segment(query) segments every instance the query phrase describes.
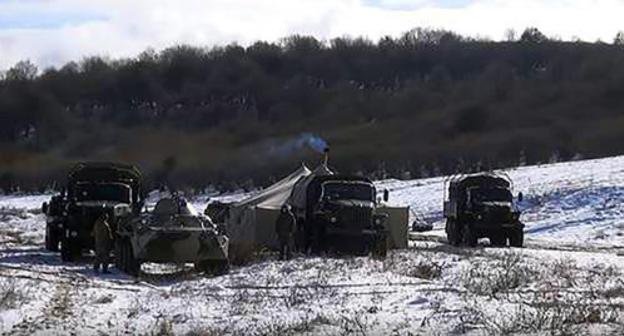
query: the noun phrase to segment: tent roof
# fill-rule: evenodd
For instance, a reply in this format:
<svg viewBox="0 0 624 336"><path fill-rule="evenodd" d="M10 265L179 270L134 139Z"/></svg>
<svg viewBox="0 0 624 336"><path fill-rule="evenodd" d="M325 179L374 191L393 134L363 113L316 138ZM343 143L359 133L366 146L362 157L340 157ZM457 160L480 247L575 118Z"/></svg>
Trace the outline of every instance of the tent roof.
<svg viewBox="0 0 624 336"><path fill-rule="evenodd" d="M279 209L287 201L296 182L302 177L309 176L312 172L303 163L301 167L286 177L258 193L235 204L234 207L251 207L255 206L270 209Z"/></svg>

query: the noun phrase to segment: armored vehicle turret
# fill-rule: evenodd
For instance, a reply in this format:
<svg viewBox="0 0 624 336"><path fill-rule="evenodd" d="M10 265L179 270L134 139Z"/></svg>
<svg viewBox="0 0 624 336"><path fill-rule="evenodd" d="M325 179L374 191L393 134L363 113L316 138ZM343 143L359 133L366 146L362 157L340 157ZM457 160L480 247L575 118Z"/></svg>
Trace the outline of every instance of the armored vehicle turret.
<svg viewBox="0 0 624 336"><path fill-rule="evenodd" d="M444 203L444 215L446 219L446 232L449 243L453 245L475 246L479 238L488 237L493 246L506 246L508 241L511 246L522 247L524 238L523 231L524 224L519 220L520 214L514 204L511 181L507 176L491 173L480 173L471 175L462 175L451 178L448 184L448 198ZM521 192L518 196L518 200L522 200Z"/></svg>
<svg viewBox="0 0 624 336"><path fill-rule="evenodd" d="M226 273L229 269L228 252L229 241L227 236L217 228L208 217L198 213L184 198L177 196L169 198L163 198L157 203L153 211L141 214L120 222L117 228L117 237L115 246L116 262L117 268L131 275L137 276L140 272L141 264L145 262L164 263L194 263L197 270L217 275Z"/></svg>

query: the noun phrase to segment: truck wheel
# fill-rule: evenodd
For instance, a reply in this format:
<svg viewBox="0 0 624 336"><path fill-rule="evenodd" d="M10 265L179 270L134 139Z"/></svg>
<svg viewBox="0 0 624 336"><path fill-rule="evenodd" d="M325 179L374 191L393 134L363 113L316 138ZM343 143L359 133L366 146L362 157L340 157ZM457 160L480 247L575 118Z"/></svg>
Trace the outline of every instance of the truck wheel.
<svg viewBox="0 0 624 336"><path fill-rule="evenodd" d="M524 234L522 229L521 228L519 229L515 229L509 234L509 238L510 246L515 247L523 247Z"/></svg>
<svg viewBox="0 0 624 336"><path fill-rule="evenodd" d="M48 226L46 227L45 242L45 246L46 250L53 252L58 252L59 250L59 238L57 233Z"/></svg>
<svg viewBox="0 0 624 336"><path fill-rule="evenodd" d="M67 240L63 240L61 244L61 260L64 262L72 262L76 259L77 255L76 250L78 249L71 242Z"/></svg>
<svg viewBox="0 0 624 336"><path fill-rule="evenodd" d="M452 245L452 246L456 246L460 245L461 239L461 234L459 231L459 227L454 220L450 219L447 219L446 227L448 243Z"/></svg>
<svg viewBox="0 0 624 336"><path fill-rule="evenodd" d="M202 260L204 261L199 261L194 263L194 267L196 272L200 272L211 273L210 261Z"/></svg>
<svg viewBox="0 0 624 336"><path fill-rule="evenodd" d="M507 237L504 234L500 233L495 233L497 234L493 234L490 238L491 245L497 247L502 247L506 246L507 241Z"/></svg>
<svg viewBox="0 0 624 336"><path fill-rule="evenodd" d="M219 260L217 261L213 261L212 264L212 274L215 276L220 276L229 273L230 266L228 260Z"/></svg>
<svg viewBox="0 0 624 336"><path fill-rule="evenodd" d="M352 250L347 252L350 252L358 256L367 256L372 253L375 253L375 244L374 242L370 242L365 239L362 239L362 240L355 243ZM323 252L327 253L327 250L323 251Z"/></svg>
<svg viewBox="0 0 624 336"><path fill-rule="evenodd" d="M470 247L475 247L477 244L477 238L473 228L469 225L464 225L463 228L462 241L463 245Z"/></svg>
<svg viewBox="0 0 624 336"><path fill-rule="evenodd" d="M387 255L388 245L387 240L387 236L383 234L377 237L376 237L373 248L373 256L380 259L385 259Z"/></svg>

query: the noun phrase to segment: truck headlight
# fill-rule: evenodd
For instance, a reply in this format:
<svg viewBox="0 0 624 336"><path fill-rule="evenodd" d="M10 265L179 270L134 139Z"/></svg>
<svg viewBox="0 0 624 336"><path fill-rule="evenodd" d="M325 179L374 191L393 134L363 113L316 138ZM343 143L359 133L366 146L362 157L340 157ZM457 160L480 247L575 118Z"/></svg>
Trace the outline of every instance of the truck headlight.
<svg viewBox="0 0 624 336"><path fill-rule="evenodd" d="M331 217L330 220L331 223L336 223L337 222L337 218L335 217Z"/></svg>

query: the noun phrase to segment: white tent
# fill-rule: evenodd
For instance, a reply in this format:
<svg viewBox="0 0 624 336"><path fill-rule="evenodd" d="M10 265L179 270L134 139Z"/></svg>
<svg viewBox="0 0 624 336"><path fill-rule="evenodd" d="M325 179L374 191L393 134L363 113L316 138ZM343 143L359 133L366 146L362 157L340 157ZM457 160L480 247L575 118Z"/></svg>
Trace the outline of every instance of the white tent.
<svg viewBox="0 0 624 336"><path fill-rule="evenodd" d="M302 177L310 175L312 173L303 163L301 167L283 179L249 198L234 204L231 206L227 223L228 232L231 244L234 248L244 250L242 251L252 250L258 247L278 248L277 235L276 237L274 226L280 210L283 204L287 201L296 182Z"/></svg>

